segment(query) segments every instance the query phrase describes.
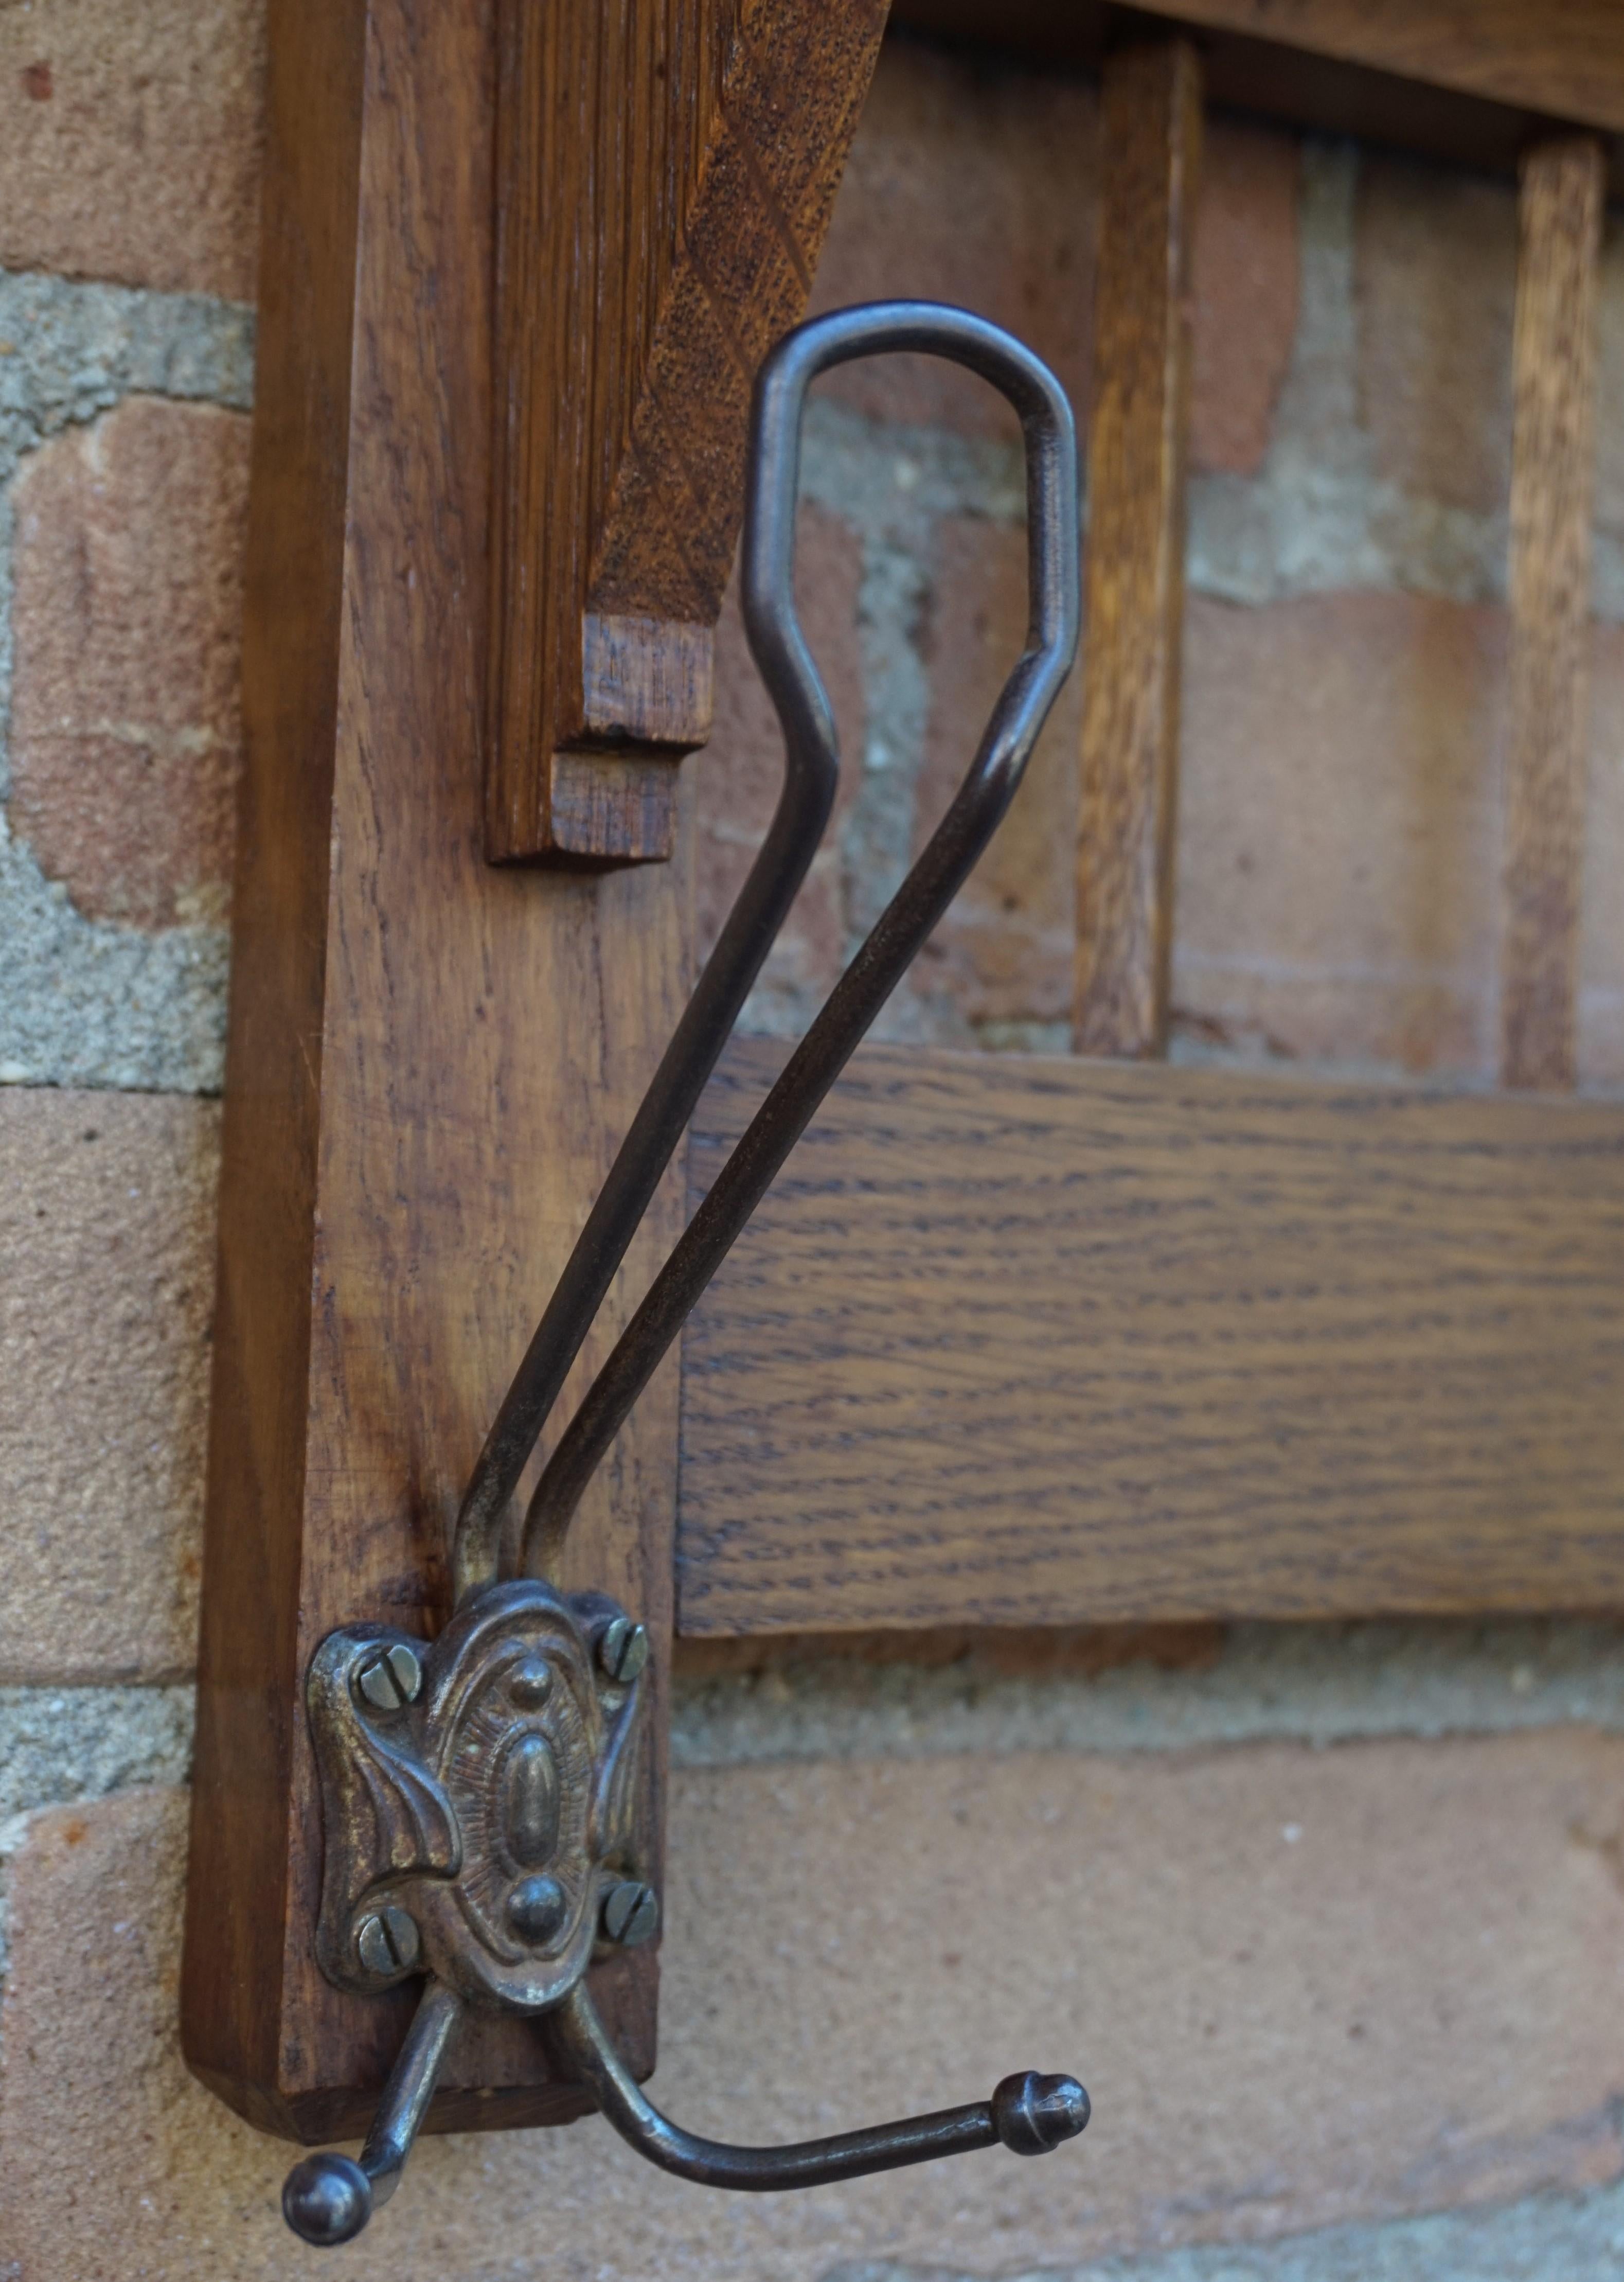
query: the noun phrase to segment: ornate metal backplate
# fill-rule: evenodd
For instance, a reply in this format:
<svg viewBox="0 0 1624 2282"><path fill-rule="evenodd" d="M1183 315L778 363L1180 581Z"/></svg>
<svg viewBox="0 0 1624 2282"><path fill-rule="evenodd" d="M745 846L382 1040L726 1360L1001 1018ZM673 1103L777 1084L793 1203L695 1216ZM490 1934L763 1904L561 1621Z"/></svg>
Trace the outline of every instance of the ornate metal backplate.
<svg viewBox="0 0 1624 2282"><path fill-rule="evenodd" d="M425 1968L466 1998L535 2013L556 2005L579 1980L599 1940L606 1900L634 1882L632 1812L643 1733L645 1636L606 1595L562 1594L538 1581L491 1586L468 1602L431 1646L379 1626L356 1626L329 1634L312 1660L306 1694L321 1782L327 1849L316 1954L329 1979L349 1991L373 1991Z"/></svg>

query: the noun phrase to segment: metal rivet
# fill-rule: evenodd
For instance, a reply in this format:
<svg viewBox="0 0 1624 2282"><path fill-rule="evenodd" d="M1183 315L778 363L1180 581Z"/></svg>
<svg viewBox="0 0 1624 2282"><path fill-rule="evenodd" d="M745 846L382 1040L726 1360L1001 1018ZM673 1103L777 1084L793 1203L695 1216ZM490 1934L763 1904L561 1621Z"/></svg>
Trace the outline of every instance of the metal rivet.
<svg viewBox="0 0 1624 2282"><path fill-rule="evenodd" d="M647 1941L658 1929L659 1902L652 1888L638 1881L627 1880L616 1883L607 1896L602 1907L601 1926L605 1937L623 1946L638 1946Z"/></svg>
<svg viewBox="0 0 1624 2282"><path fill-rule="evenodd" d="M559 1882L547 1874L525 1878L510 1894L507 1905L508 1921L522 1939L534 1945L545 1944L561 1930L568 1913L568 1899Z"/></svg>
<svg viewBox="0 0 1624 2282"><path fill-rule="evenodd" d="M358 1669L354 1682L360 1696L372 1709L383 1712L397 1712L414 1701L421 1692L423 1677L421 1663L417 1652L406 1643L398 1642L367 1657Z"/></svg>
<svg viewBox="0 0 1624 2282"><path fill-rule="evenodd" d="M611 1680L624 1684L635 1680L646 1665L650 1645L646 1626L623 1615L609 1621L598 1641L598 1656L601 1669Z"/></svg>
<svg viewBox="0 0 1624 2282"><path fill-rule="evenodd" d="M357 1944L361 1960L367 1971L381 1978L410 1969L417 1963L421 1948L420 1930L409 1913L395 1905L363 1918L358 1929Z"/></svg>
<svg viewBox="0 0 1624 2282"><path fill-rule="evenodd" d="M527 1657L514 1667L507 1681L508 1694L515 1704L525 1710L537 1709L546 1702L553 1690L554 1676L551 1666L544 1657L533 1655Z"/></svg>

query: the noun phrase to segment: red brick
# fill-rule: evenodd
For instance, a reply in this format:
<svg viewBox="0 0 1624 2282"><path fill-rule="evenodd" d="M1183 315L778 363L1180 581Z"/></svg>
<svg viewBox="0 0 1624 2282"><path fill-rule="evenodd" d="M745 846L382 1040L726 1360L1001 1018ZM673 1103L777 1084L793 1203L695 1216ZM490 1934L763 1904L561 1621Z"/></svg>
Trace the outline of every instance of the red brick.
<svg viewBox="0 0 1624 2282"><path fill-rule="evenodd" d="M1624 424L1614 410L1624 400L1624 229L1615 213L1604 218L1598 309L1597 417L1596 426L1596 515L1598 524L1614 533L1624 532Z"/></svg>
<svg viewBox="0 0 1624 2282"><path fill-rule="evenodd" d="M914 971L913 987L947 1016L973 1023L1032 1023L1069 1020L1074 962L1076 835L1082 675L1075 670L1063 690L1009 811L977 868L929 942ZM918 788L916 844L922 847L962 781L1001 685L1025 646L1028 621L1025 533L965 518L942 523L924 645L932 683L927 749Z"/></svg>
<svg viewBox="0 0 1624 2282"><path fill-rule="evenodd" d="M87 914L149 928L225 916L230 874L234 789L240 744L238 664L248 423L242 415L132 398L101 419L42 448L16 482L12 827Z"/></svg>
<svg viewBox="0 0 1624 2282"><path fill-rule="evenodd" d="M1619 1872L1624 1741L1570 1729L1518 1738L1102 1758L1062 1753L734 1768L675 1778L658 2095L696 2128L746 2139L806 2135L985 2092L1011 2066L1075 2067L1095 2100L1088 2135L1038 2165L994 2152L808 2194L732 2198L664 2179L592 2121L561 2132L435 2139L418 2149L398 2195L343 2261L349 2276L497 2282L544 2243L550 2274L635 2282L816 2282L843 2260L1013 2274L1199 2240L1232 2240L1602 2182L1620 2170L1617 2100L1624 2086L1624 1900ZM248 2131L183 2074L174 2029L184 1801L160 1790L41 1816L15 1866L0 2136L4 2239L23 2282L275 2282L329 2269L286 2237L275 2200L292 2149Z"/></svg>
<svg viewBox="0 0 1624 2282"><path fill-rule="evenodd" d="M1618 887L1624 872L1624 626L1597 625L1592 633L1590 758L1581 894L1580 974L1579 1075L1582 1085L1616 1089L1624 1085L1624 898Z"/></svg>
<svg viewBox="0 0 1624 2282"><path fill-rule="evenodd" d="M264 8L251 0L28 0L0 9L0 265L165 289L252 299L256 259Z"/></svg>
<svg viewBox="0 0 1624 2282"><path fill-rule="evenodd" d="M797 599L807 639L831 695L841 741L840 782L836 809L810 873L764 970L764 984L794 999L816 1005L841 971L844 932L840 902L839 830L861 777L866 710L856 609L862 554L857 536L838 519L808 504L800 509L797 558ZM692 773L697 818L696 912L700 956L708 956L770 820L783 780L784 748L777 718L747 649L734 578L728 590L717 633L715 668L715 725L709 744L684 765Z"/></svg>
<svg viewBox="0 0 1624 2282"><path fill-rule="evenodd" d="M1297 220L1300 158L1295 137L1210 120L1206 126L1193 265L1194 325L1190 452L1195 469L1252 474L1260 467L1268 447L1274 409L1290 359L1297 321L1299 268Z"/></svg>
<svg viewBox="0 0 1624 2282"><path fill-rule="evenodd" d="M947 56L903 40L885 43L850 155L814 291L816 310L888 296L938 299L968 307L1010 329L1052 365L1081 413L1087 404L1097 206L1097 107L1094 91L1079 82ZM1013 421L986 385L934 359L877 360L832 376L824 388L873 418L945 424L971 434L1015 434Z"/></svg>
<svg viewBox="0 0 1624 2282"><path fill-rule="evenodd" d="M1512 186L1373 153L1362 161L1357 208L1358 415L1373 439L1377 471L1405 490L1462 508L1492 513L1504 508L1509 490L1511 438L1511 356L1517 237L1516 197Z"/></svg>
<svg viewBox="0 0 1624 2282"><path fill-rule="evenodd" d="M193 1665L205 1447L208 1333L213 1299L218 1113L215 1105L175 1098L0 1088L0 1683L166 1680L183 1676Z"/></svg>
<svg viewBox="0 0 1624 2282"><path fill-rule="evenodd" d="M1497 752L1504 712L1504 614L1412 595L1342 593L1243 609L1195 597L1187 617L1174 974L1176 1018L1191 1035L1317 1060L1358 1060L1487 1075L1493 1069L1498 876Z"/></svg>

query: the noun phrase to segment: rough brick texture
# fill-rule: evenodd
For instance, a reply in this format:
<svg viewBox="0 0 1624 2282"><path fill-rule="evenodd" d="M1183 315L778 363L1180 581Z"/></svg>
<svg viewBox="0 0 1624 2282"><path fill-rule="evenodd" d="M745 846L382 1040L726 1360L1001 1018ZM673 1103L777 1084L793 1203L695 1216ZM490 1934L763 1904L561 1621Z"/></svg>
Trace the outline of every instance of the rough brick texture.
<svg viewBox="0 0 1624 2282"><path fill-rule="evenodd" d="M1581 1083L1593 1087L1624 1087L1624 897L1618 884L1624 876L1624 627L1611 625L1595 628L1591 655L1591 739L1582 882L1580 982L1579 1062Z"/></svg>
<svg viewBox="0 0 1624 2282"><path fill-rule="evenodd" d="M1055 367L1084 422L1089 403L1094 258L1098 225L1097 101L1093 88L942 56L901 42L884 49L818 272L814 308L890 296L940 299L971 307L1016 331ZM1195 465L1251 472L1267 446L1270 419L1289 355L1296 315L1295 139L1214 120L1207 129L1195 258L1195 381L1191 443ZM1009 432L994 398L976 384L931 360L897 359L839 374L824 384L831 395L877 419L910 423L941 421L971 432Z"/></svg>
<svg viewBox="0 0 1624 2282"><path fill-rule="evenodd" d="M1600 409L1597 429L1597 519L1599 525L1614 533L1624 531L1624 421L1610 415L1609 408L1624 402L1624 223L1615 211L1604 217L1601 283L1598 308L1598 352L1597 400Z"/></svg>
<svg viewBox="0 0 1624 2282"><path fill-rule="evenodd" d="M257 0L15 0L0 10L0 266L251 299L254 284L264 9Z"/></svg>
<svg viewBox="0 0 1624 2282"><path fill-rule="evenodd" d="M1492 985L1498 894L1496 742L1504 666L1501 615L1415 596L1344 593L1245 609L1193 598L1187 614L1174 995L1179 1025L1200 1039L1282 1056L1483 1069L1492 1055Z"/></svg>
<svg viewBox="0 0 1624 2282"><path fill-rule="evenodd" d="M997 836L921 956L914 986L942 1021L942 1001L972 1022L994 1026L1068 1021L1075 964L1075 852L1082 674L1075 671L1063 688ZM1025 645L1028 568L1023 532L954 517L939 528L934 582L920 647L930 679L931 702L914 844L920 848L957 790L1003 680Z"/></svg>
<svg viewBox="0 0 1624 2282"><path fill-rule="evenodd" d="M228 894L240 728L237 687L249 423L236 413L134 397L84 430L72 431L35 454L16 482L13 622L17 659L12 726L11 822L49 876L65 883L81 912L145 928L223 918Z"/></svg>
<svg viewBox="0 0 1624 2282"><path fill-rule="evenodd" d="M89 1681L179 1677L192 1666L206 1394L206 1340L213 1296L217 1114L213 1106L175 1098L0 1089L0 1680Z"/></svg>
<svg viewBox="0 0 1624 2282"><path fill-rule="evenodd" d="M1503 512L1509 492L1512 421L1511 348L1517 240L1517 206L1513 185L1375 155L1361 169L1357 246L1358 397L1360 417L1373 437L1378 473L1406 489L1456 508Z"/></svg>
<svg viewBox="0 0 1624 2282"><path fill-rule="evenodd" d="M1087 406L1091 352L1094 254L1097 221L1097 103L1093 89L1066 79L1041 80L978 59L972 63L900 42L884 48L831 224L814 291L815 310L880 298L932 299L964 306L1014 330L1056 369L1079 408ZM971 433L1011 433L999 400L985 385L935 359L889 358L832 375L823 385L829 395L878 420L946 423Z"/></svg>
<svg viewBox="0 0 1624 2282"><path fill-rule="evenodd" d="M1096 2102L1086 2139L1038 2165L994 2153L804 2195L732 2198L665 2180L591 2122L562 2133L440 2140L420 2149L397 2199L344 2263L355 2277L498 2282L535 2255L560 2279L817 2282L839 2258L1019 2273L1126 2248L1271 2235L1360 2214L1433 2208L1612 2178L1620 2163L1615 2101L1624 2084L1624 1903L1617 1868L1624 1742L1560 1729L1536 1738L1307 1751L1273 1747L1152 1761L1057 1755L714 1772L674 1781L660 2094L696 2127L746 2138L815 2131L984 2091L1011 2064L1076 2065ZM41 1816L12 1874L14 1965L4 2015L5 2232L24 2282L248 2281L319 2270L283 2233L275 2199L290 2150L249 2131L185 2077L174 2046L175 1917L184 1825L181 1796L156 1790ZM86 2137L116 2083L116 2128Z"/></svg>
<svg viewBox="0 0 1624 2282"><path fill-rule="evenodd" d="M1190 454L1193 468L1252 475L1260 468L1268 447L1276 404L1289 361L1298 316L1297 202L1300 170L1296 138L1209 119L1205 128L1193 266L1194 311Z"/></svg>

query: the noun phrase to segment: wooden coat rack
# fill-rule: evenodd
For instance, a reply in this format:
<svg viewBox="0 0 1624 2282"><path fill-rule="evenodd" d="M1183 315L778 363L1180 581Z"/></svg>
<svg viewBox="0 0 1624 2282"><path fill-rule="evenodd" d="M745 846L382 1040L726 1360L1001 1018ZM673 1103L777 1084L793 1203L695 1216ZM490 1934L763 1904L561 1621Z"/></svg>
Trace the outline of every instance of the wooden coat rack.
<svg viewBox="0 0 1624 2282"><path fill-rule="evenodd" d="M734 545L752 362L800 312L883 25L881 0L273 0L244 661L245 770L240 813L205 1559L198 1734L183 2005L191 2067L254 2123L311 2140L363 2130L410 2010L409 1995L357 1999L324 1980L312 1950L321 1842L301 1675L334 1626L369 1618L433 1633L449 1605L446 1557L457 1497L543 1300L682 1007L690 968L682 867L597 869L669 852L674 760L706 730L710 632ZM670 1634L677 1386L665 1371L576 1531L581 1579L620 1593L648 1622L662 1688ZM555 2120L582 2110L521 2023L495 2020L462 2036L445 2069L430 2128ZM639 1951L597 1974L599 2006L641 2074L653 2067L656 1959ZM581 1362L595 1369L681 1222L681 1185L668 1181ZM642 1809L657 1860L658 1765ZM538 877L518 859L586 866Z"/></svg>
<svg viewBox="0 0 1624 2282"><path fill-rule="evenodd" d="M571 1569L641 1612L664 1688L674 1609L686 1632L1617 1604L1624 1587L1624 1115L1523 1091L1571 1085L1597 236L1612 134L1624 128L1624 15L1608 0L1187 0L1136 12L1043 0L897 0L908 21L1103 68L1106 182L1093 438L1077 1038L1094 1062L865 1050L688 1331L685 1379L668 1364L632 1417L572 1539ZM238 846L183 2031L191 2067L252 2122L308 2140L360 2131L400 2038L410 2000L341 1996L313 1957L321 1842L300 1676L331 1628L367 1618L431 1635L445 1619L454 1506L501 1392L684 1001L691 966L677 765L709 724L710 635L737 534L744 409L755 363L803 307L885 12L869 0L273 0ZM1188 249L1203 100L1215 97L1494 164L1524 163L1511 586L1514 634L1501 1097L1282 1084L1164 1067L1177 749ZM429 2128L560 2121L585 2105L520 2023L491 2020L452 2047ZM656 1959L638 1950L594 1975L597 2002L639 2075L653 2066ZM667 1181L571 1384L597 1369L683 1218L680 1184ZM697 1185L771 1057L759 1044L725 1064L695 1128ZM952 1222L951 1282L913 1285L921 1195ZM658 1861L659 1766L638 1810Z"/></svg>

